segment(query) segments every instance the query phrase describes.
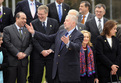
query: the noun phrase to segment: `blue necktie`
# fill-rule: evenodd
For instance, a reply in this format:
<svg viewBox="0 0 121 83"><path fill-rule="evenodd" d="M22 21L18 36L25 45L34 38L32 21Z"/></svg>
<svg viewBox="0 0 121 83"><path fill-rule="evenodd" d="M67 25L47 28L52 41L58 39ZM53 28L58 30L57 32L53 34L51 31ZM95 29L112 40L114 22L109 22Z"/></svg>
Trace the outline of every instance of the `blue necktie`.
<svg viewBox="0 0 121 83"><path fill-rule="evenodd" d="M62 14L61 9L61 5L58 5L58 8L59 20L61 23Z"/></svg>
<svg viewBox="0 0 121 83"><path fill-rule="evenodd" d="M63 40L61 43L60 51L61 50L64 44ZM67 31L65 34L66 38L68 34L68 33Z"/></svg>

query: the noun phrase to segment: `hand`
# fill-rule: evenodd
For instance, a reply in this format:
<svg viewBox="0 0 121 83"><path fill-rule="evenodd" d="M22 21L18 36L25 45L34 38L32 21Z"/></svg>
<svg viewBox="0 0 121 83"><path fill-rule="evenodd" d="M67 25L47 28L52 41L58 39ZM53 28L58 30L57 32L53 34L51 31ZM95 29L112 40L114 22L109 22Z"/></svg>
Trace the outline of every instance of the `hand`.
<svg viewBox="0 0 121 83"><path fill-rule="evenodd" d="M65 37L67 36L62 36L61 39L66 45L69 41L69 36Z"/></svg>
<svg viewBox="0 0 121 83"><path fill-rule="evenodd" d="M111 70L111 75L116 75L116 71Z"/></svg>
<svg viewBox="0 0 121 83"><path fill-rule="evenodd" d="M23 58L23 55L22 54L24 53L20 52L17 54L17 56L19 60Z"/></svg>
<svg viewBox="0 0 121 83"><path fill-rule="evenodd" d="M50 55L50 53L54 53L55 52L51 49L48 49L47 51Z"/></svg>
<svg viewBox="0 0 121 83"><path fill-rule="evenodd" d="M34 34L35 32L31 23L30 22L30 26L27 24L25 24L26 27L31 34Z"/></svg>
<svg viewBox="0 0 121 83"><path fill-rule="evenodd" d="M117 71L119 67L118 65L113 64L111 67L111 68L113 72L117 72Z"/></svg>
<svg viewBox="0 0 121 83"><path fill-rule="evenodd" d="M95 78L94 81L94 83L99 83L99 82L98 78Z"/></svg>
<svg viewBox="0 0 121 83"><path fill-rule="evenodd" d="M44 57L48 56L49 54L47 50L43 50L41 53Z"/></svg>

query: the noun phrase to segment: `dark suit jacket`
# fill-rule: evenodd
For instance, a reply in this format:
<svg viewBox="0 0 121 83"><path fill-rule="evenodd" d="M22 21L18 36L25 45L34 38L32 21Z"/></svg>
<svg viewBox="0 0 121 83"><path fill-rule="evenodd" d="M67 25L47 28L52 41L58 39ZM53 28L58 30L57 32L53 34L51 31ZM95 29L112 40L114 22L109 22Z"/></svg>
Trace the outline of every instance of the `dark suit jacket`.
<svg viewBox="0 0 121 83"><path fill-rule="evenodd" d="M4 7L3 6L3 11L2 22L0 22L0 32L3 32L4 27L8 26L9 25L14 23L14 21L12 11L10 8Z"/></svg>
<svg viewBox="0 0 121 83"><path fill-rule="evenodd" d="M90 13L89 14L85 23L94 17L96 16ZM80 14L78 18L78 22L81 22L82 20L82 15Z"/></svg>
<svg viewBox="0 0 121 83"><path fill-rule="evenodd" d="M95 20L95 17L91 19L92 20L87 21L85 25L86 25L86 30L88 30L91 34L91 41L95 47L95 45L97 36L101 35L100 34ZM105 18L104 19L104 23L109 20Z"/></svg>
<svg viewBox="0 0 121 83"><path fill-rule="evenodd" d="M39 39L43 41L50 42L55 42L55 51L53 67L52 78L54 79L57 73L57 69L58 70L59 80L63 82L70 82L79 81L80 79L80 70L79 55L81 45L82 39L83 41L83 36L80 32L75 29L71 34L69 37L70 37L70 43L68 48L67 49L65 43L60 51L61 42L61 38L67 31L64 29L59 31L57 33L49 36L43 34L38 32L35 32L35 33L34 37Z"/></svg>
<svg viewBox="0 0 121 83"><path fill-rule="evenodd" d="M78 22L77 25L79 31L85 30L86 28L87 27L83 24ZM60 30L64 29L64 24L60 26L59 29Z"/></svg>
<svg viewBox="0 0 121 83"><path fill-rule="evenodd" d="M7 76L8 72L7 74L8 61L8 54L5 48L0 47L0 53L2 50L3 56L3 62L4 63L0 64L0 71L3 71L4 83L7 83L5 81L7 80Z"/></svg>
<svg viewBox="0 0 121 83"><path fill-rule="evenodd" d="M33 40L33 44L34 48L32 52L33 57L32 55L33 58L31 59L40 59L44 58L49 59L47 58L52 59L53 59L54 55L53 57L54 54L48 55L50 56L45 57L42 55L40 55L43 50L51 49L54 50L54 44L53 43L45 42L38 40L34 38L31 40ZM46 30L42 27L42 23L38 18L36 19L33 21L32 20L32 24L35 30L45 34L48 35L56 33L58 30L58 25L59 27L57 20L51 18L47 18L47 25Z"/></svg>
<svg viewBox="0 0 121 83"><path fill-rule="evenodd" d="M53 18L57 20L59 24L59 26L63 24L65 20L66 15L67 15L70 8L69 5L68 5L64 3L62 3L62 10L63 12L61 22L59 22L59 18L58 13L55 2L54 2L52 3L51 3L47 5L49 9L48 17Z"/></svg>
<svg viewBox="0 0 121 83"><path fill-rule="evenodd" d="M31 24L29 23L38 17L37 14L37 8L41 5L43 5L39 2L35 1L36 7L36 11L34 19L31 14L31 9L30 11L28 0L25 0L18 2L16 6L15 13L15 15L19 12L21 11L25 13L27 17L27 24Z"/></svg>
<svg viewBox="0 0 121 83"><path fill-rule="evenodd" d="M97 63L98 76L105 77L110 76L111 66L114 64L119 65L119 59L121 55L120 50L119 42L117 38L113 36L112 39L112 49L110 46L106 38L106 36L98 36L97 39L96 43L96 47L95 50L96 48Z"/></svg>
<svg viewBox="0 0 121 83"><path fill-rule="evenodd" d="M5 46L9 54L8 58L9 66L17 66L18 62L17 53L20 52L25 52L23 53L27 54L27 56L29 55L32 49L31 40L31 35L24 26L23 29L23 39L20 38L20 35L18 31L16 26L14 25L16 24L12 24L12 25L5 27L3 31L4 32L4 36L3 41L4 39ZM28 58L26 57L25 58L21 60L23 66L27 66L28 62Z"/></svg>

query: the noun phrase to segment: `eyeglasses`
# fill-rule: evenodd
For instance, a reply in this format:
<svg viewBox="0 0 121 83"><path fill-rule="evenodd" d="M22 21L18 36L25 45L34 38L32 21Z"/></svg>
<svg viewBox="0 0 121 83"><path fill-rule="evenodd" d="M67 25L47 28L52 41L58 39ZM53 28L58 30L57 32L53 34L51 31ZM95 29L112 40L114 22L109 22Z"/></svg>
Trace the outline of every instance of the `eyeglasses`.
<svg viewBox="0 0 121 83"><path fill-rule="evenodd" d="M104 12L102 11L95 11L95 13L99 13L102 14Z"/></svg>

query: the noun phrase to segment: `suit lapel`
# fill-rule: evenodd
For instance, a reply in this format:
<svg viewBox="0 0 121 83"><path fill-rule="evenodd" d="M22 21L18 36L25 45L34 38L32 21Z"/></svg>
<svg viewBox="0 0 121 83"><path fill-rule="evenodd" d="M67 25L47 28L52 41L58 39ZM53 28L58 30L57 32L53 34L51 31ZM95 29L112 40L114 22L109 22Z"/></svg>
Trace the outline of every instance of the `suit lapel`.
<svg viewBox="0 0 121 83"><path fill-rule="evenodd" d="M100 33L96 23L95 18L93 18L92 23L92 27L95 28L94 30L98 32L99 35ZM93 26L94 26L95 27L93 27Z"/></svg>
<svg viewBox="0 0 121 83"><path fill-rule="evenodd" d="M2 19L2 23L5 17L6 11L4 6L3 8L3 12L2 16L3 14Z"/></svg>
<svg viewBox="0 0 121 83"><path fill-rule="evenodd" d="M56 9L52 12L55 12L55 15L59 21L59 19L58 12L56 6L56 4L55 1L52 7L52 9Z"/></svg>
<svg viewBox="0 0 121 83"><path fill-rule="evenodd" d="M19 33L15 24L14 23L13 27L14 25L13 30L19 38L21 40L20 34Z"/></svg>
<svg viewBox="0 0 121 83"><path fill-rule="evenodd" d="M107 39L106 36L103 36L104 40L105 43L110 50L112 50L112 48L111 48Z"/></svg>
<svg viewBox="0 0 121 83"><path fill-rule="evenodd" d="M25 39L27 31L26 33L26 31L25 27L23 27L23 34L22 41Z"/></svg>
<svg viewBox="0 0 121 83"><path fill-rule="evenodd" d="M39 6L37 3L37 1L35 1L36 10L34 18L38 17L37 16L37 10Z"/></svg>
<svg viewBox="0 0 121 83"><path fill-rule="evenodd" d="M48 18L47 22L46 33L47 34L49 34L51 30L52 25L51 24L50 20Z"/></svg>

